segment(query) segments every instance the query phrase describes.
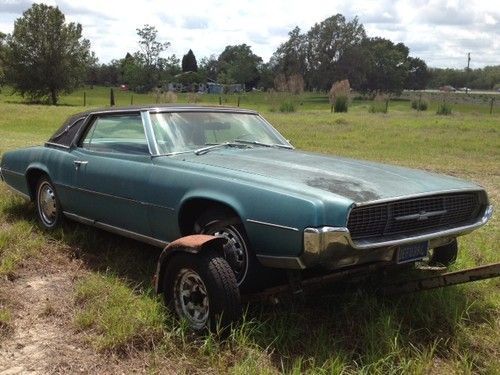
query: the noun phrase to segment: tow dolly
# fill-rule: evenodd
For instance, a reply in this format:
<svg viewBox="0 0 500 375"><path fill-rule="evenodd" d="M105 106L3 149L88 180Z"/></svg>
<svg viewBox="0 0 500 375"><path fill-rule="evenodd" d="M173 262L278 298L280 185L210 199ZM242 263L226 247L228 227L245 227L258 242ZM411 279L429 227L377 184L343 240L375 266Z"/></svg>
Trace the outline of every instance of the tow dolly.
<svg viewBox="0 0 500 375"><path fill-rule="evenodd" d="M429 276L407 280L401 280L394 282L383 283L377 290L378 293L384 296L396 295L439 288L493 278L500 276L500 262L452 272L440 273L446 267L423 267L423 269L434 273ZM270 288L258 293L242 295L242 302L248 303L266 300L270 300L276 302L282 297L297 295L301 295L306 292L322 289L336 282L342 281L352 277L361 276L366 276L373 272L379 271L383 269L384 265L380 264L373 264L365 267L340 271L325 275L310 278L302 280L298 280L293 276L289 276L289 282L286 284Z"/></svg>

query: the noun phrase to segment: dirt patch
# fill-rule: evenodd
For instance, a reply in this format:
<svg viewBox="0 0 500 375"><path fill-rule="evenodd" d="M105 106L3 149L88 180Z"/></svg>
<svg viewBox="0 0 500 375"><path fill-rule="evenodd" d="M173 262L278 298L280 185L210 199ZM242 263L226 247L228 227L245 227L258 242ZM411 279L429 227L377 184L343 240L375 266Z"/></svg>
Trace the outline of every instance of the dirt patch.
<svg viewBox="0 0 500 375"><path fill-rule="evenodd" d="M13 315L8 332L0 338L0 375L15 374L98 373L100 374L139 373L148 371L147 358L139 352L137 356L129 355L124 358L112 353L100 353L93 349L85 339L84 335L76 331L73 325L73 313L74 305L73 296L74 282L89 272L81 268L79 261L67 259L65 266L58 262L47 269L42 269L32 266L28 269L23 269L14 281L1 281L0 292L8 301Z"/></svg>

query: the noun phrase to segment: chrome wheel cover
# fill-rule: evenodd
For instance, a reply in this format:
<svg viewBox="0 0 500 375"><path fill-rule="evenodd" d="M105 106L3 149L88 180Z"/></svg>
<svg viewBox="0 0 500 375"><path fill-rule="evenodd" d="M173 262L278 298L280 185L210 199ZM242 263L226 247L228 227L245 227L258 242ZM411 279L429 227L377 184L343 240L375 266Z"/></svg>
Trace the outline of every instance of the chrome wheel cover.
<svg viewBox="0 0 500 375"><path fill-rule="evenodd" d="M57 202L55 192L53 188L49 183L45 181L39 186L37 198L37 204L40 217L44 223L46 225L50 227L54 225L56 221L58 212L57 211Z"/></svg>
<svg viewBox="0 0 500 375"><path fill-rule="evenodd" d="M177 275L174 284L174 301L177 314L181 317L186 318L190 325L195 329L202 329L208 326L207 325L209 314L209 301L207 289L200 276L194 270L183 268Z"/></svg>
<svg viewBox="0 0 500 375"><path fill-rule="evenodd" d="M212 233L207 233L212 235L226 238L227 242L224 246L224 256L234 273L236 278L237 283L239 286L245 278L248 270L248 250L245 242L240 233L232 226L228 226L221 229L217 230Z"/></svg>

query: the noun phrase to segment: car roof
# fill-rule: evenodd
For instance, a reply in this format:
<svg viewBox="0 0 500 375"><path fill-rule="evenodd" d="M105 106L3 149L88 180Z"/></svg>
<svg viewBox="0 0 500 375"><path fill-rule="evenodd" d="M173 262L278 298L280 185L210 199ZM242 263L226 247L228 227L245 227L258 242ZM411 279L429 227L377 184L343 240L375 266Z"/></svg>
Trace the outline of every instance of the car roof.
<svg viewBox="0 0 500 375"><path fill-rule="evenodd" d="M142 105L115 107L106 107L90 109L88 111L84 111L71 116L71 118L78 118L85 117L91 114L120 113L126 112L143 111L164 112L187 111L216 112L244 113L246 114L257 114L255 110L244 109L236 107L218 106L211 106L187 104L148 104L146 105Z"/></svg>

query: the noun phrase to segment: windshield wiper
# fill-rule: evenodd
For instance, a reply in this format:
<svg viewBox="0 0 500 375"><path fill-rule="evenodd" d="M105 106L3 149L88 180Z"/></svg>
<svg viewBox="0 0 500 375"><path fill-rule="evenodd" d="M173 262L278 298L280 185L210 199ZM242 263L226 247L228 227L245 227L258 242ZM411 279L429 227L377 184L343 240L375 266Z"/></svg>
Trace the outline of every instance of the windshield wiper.
<svg viewBox="0 0 500 375"><path fill-rule="evenodd" d="M280 144L270 144L257 141L253 141L240 139L236 139L232 141L234 142L241 143L245 144L262 146L267 147L275 147L289 149L293 149L293 147L291 146Z"/></svg>
<svg viewBox="0 0 500 375"><path fill-rule="evenodd" d="M193 152L197 155L201 155L206 153L210 151L211 150L224 147L241 147L241 145L237 143L233 142L226 142L222 143L219 143L206 146L207 147L199 148Z"/></svg>

